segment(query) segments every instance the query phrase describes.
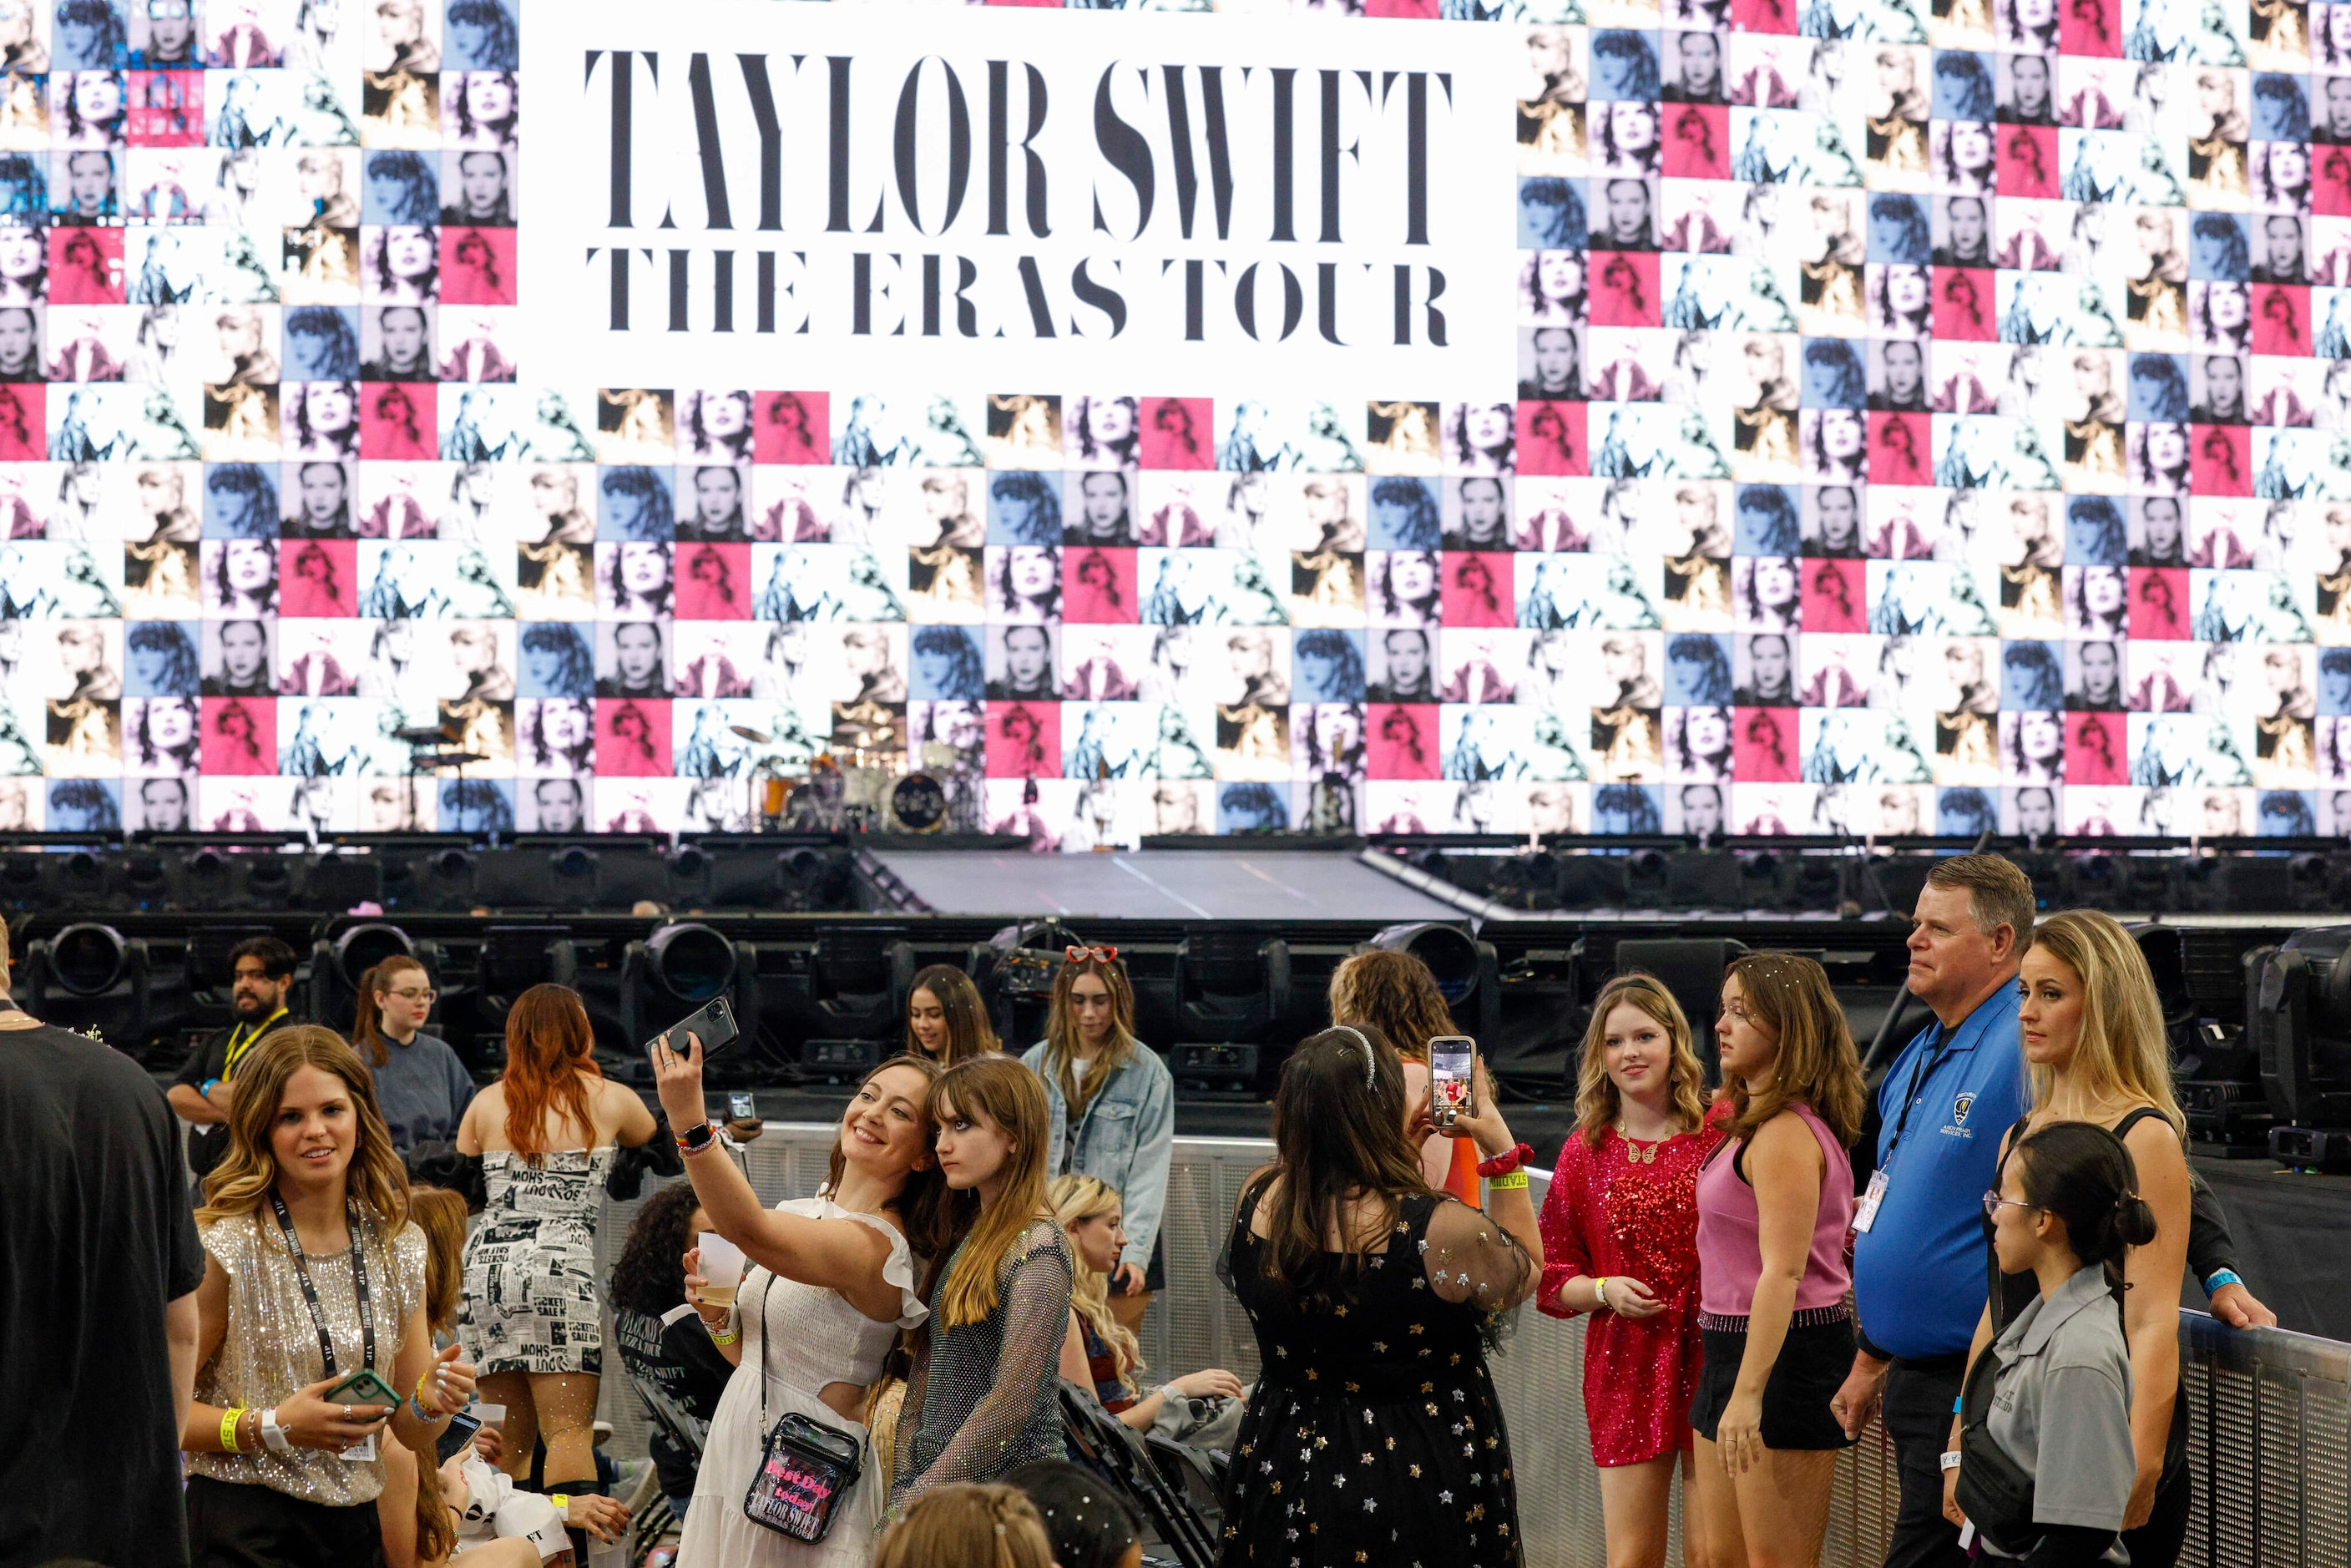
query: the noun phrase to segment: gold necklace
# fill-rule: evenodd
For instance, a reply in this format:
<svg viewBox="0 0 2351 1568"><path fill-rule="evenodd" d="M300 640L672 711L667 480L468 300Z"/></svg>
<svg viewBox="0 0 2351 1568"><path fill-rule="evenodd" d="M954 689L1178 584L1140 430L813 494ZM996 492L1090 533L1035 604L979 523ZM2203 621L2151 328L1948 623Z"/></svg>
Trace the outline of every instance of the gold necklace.
<svg viewBox="0 0 2351 1568"><path fill-rule="evenodd" d="M1614 1129L1625 1145L1627 1164L1654 1165L1659 1145L1654 1144L1644 1146L1635 1143L1625 1131L1621 1122Z"/></svg>

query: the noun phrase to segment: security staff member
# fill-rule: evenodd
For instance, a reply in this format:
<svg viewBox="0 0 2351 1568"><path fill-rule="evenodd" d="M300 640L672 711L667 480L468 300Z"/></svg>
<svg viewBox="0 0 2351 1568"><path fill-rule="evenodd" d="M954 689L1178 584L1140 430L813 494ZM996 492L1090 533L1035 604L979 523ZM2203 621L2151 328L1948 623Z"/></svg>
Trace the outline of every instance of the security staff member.
<svg viewBox="0 0 2351 1568"><path fill-rule="evenodd" d="M167 1094L172 1109L194 1125L187 1140L190 1166L200 1181L221 1159L228 1141L227 1123L235 1070L255 1042L290 1020L286 1004L298 963L294 949L275 936L256 936L232 948L234 1025L194 1048Z"/></svg>
<svg viewBox="0 0 2351 1568"><path fill-rule="evenodd" d="M1859 1333L1854 1369L1831 1406L1849 1434L1856 1437L1881 1403L1899 1463L1900 1503L1886 1568L1965 1568L1956 1528L1944 1520L1941 1458L1986 1290L1981 1194L1995 1185L2000 1134L2023 1113L2027 1099L2018 1024L2017 971L2032 933L2035 902L2030 881L2010 861L1993 855L1966 855L1937 862L1917 899L1907 984L1938 1020L1906 1045L1882 1082L1876 1169L1857 1209L1854 1273Z"/></svg>

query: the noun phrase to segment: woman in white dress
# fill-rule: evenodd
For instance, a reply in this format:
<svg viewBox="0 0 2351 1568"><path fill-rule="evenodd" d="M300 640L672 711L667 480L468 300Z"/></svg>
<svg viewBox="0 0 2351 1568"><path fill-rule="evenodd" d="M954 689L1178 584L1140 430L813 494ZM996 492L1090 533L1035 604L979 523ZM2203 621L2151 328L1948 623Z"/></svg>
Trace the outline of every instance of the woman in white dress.
<svg viewBox="0 0 2351 1568"><path fill-rule="evenodd" d="M863 1422L869 1385L876 1382L901 1333L927 1316L916 1287L914 1252L941 1256L949 1249L947 1197L933 1152L934 1128L923 1104L939 1067L925 1059L899 1056L868 1074L844 1114L822 1195L764 1208L744 1174L716 1148L716 1124L705 1122L700 1042L690 1036L687 1056L656 1044L653 1054L661 1098L686 1151L685 1168L713 1229L743 1250L748 1264L731 1311L700 1306L715 1343L737 1364L711 1423L678 1557L679 1568L864 1567L869 1562L891 1479L880 1471ZM786 1413L796 1413L847 1433L866 1448L859 1481L840 1502L824 1540L813 1545L798 1542L746 1516L744 1499L762 1459L768 1431ZM698 1282L699 1256L688 1253L689 1285Z"/></svg>

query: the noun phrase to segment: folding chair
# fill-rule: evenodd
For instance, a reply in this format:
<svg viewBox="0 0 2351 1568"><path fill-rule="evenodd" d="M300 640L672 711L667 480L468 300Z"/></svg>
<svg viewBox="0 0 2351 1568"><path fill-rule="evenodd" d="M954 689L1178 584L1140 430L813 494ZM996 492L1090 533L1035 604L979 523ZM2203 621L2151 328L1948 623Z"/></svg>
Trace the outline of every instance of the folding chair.
<svg viewBox="0 0 2351 1568"><path fill-rule="evenodd" d="M1133 1501L1168 1549L1175 1552L1185 1568L1215 1568L1217 1554L1215 1531L1197 1513L1185 1496L1171 1485L1141 1437L1102 1407L1092 1392L1064 1380L1062 1389L1065 1434L1075 1458L1117 1487Z"/></svg>

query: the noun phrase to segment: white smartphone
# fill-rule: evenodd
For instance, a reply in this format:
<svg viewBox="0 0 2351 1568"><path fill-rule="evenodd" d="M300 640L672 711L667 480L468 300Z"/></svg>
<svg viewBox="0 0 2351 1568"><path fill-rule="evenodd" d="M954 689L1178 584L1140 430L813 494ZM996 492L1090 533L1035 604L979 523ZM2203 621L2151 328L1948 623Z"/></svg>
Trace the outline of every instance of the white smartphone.
<svg viewBox="0 0 2351 1568"><path fill-rule="evenodd" d="M1458 1114L1477 1114L1473 1095L1476 1059L1476 1042L1469 1036L1436 1037L1429 1041L1432 1124L1438 1129L1450 1129Z"/></svg>

